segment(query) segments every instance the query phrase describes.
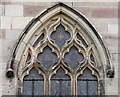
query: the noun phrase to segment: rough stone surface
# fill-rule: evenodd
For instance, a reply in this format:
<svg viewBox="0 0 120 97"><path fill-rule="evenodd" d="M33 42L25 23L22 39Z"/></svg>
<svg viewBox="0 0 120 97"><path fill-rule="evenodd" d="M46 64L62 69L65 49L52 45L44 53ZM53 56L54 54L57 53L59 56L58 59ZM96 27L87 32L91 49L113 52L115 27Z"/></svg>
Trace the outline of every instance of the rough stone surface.
<svg viewBox="0 0 120 97"><path fill-rule="evenodd" d="M8 40L17 40L20 35L22 31L20 30L6 30L6 34L5 38Z"/></svg>
<svg viewBox="0 0 120 97"><path fill-rule="evenodd" d="M34 16L34 17L41 13L45 8L48 8L44 6L34 6L28 5L24 5L24 16Z"/></svg>
<svg viewBox="0 0 120 97"><path fill-rule="evenodd" d="M103 4L102 0L100 1L102 2L96 2L98 3L94 2L73 2L73 7L83 7L96 8L117 8L118 7L118 3L114 2L108 2L105 0L104 0L105 2Z"/></svg>
<svg viewBox="0 0 120 97"><path fill-rule="evenodd" d="M11 0L1 0L2 4L10 4L11 2Z"/></svg>
<svg viewBox="0 0 120 97"><path fill-rule="evenodd" d="M23 16L23 6L21 5L5 5L5 15L8 16Z"/></svg>
<svg viewBox="0 0 120 97"><path fill-rule="evenodd" d="M5 30L1 29L0 30L0 39L4 39L5 37Z"/></svg>
<svg viewBox="0 0 120 97"><path fill-rule="evenodd" d="M7 63L11 55L11 53L15 44L16 41L14 40L2 40L2 45L1 43L2 47L2 50L1 48L2 54L1 53L0 57L2 57L0 60L5 61L7 62L5 63Z"/></svg>
<svg viewBox="0 0 120 97"><path fill-rule="evenodd" d="M2 16L1 17L1 29L11 29L11 17L8 17L4 16L6 17Z"/></svg>
<svg viewBox="0 0 120 97"><path fill-rule="evenodd" d="M83 0L79 1L80 0L74 0L74 2L118 2L120 0L96 0L98 1L94 0L90 0L92 1L87 0ZM43 2L42 0L28 0L30 1L26 0L11 0L11 2ZM61 2L59 1L64 2L68 0L53 0L47 1L49 0L44 0L44 2L45 2ZM73 2L73 0L69 0L69 2Z"/></svg>
<svg viewBox="0 0 120 97"><path fill-rule="evenodd" d="M109 34L117 34L118 36L118 24L109 24L108 26L108 30Z"/></svg>
<svg viewBox="0 0 120 97"><path fill-rule="evenodd" d="M4 12L4 5L1 5L0 3L0 14L1 16Z"/></svg>
<svg viewBox="0 0 120 97"><path fill-rule="evenodd" d="M92 13L92 17L95 18L117 18L118 17L118 13L117 9L113 8L102 8L96 9L98 8L94 9L93 8L91 15Z"/></svg>
<svg viewBox="0 0 120 97"><path fill-rule="evenodd" d="M87 17L91 17L91 8L87 7L73 7L75 10L84 15Z"/></svg>
<svg viewBox="0 0 120 97"><path fill-rule="evenodd" d="M24 29L27 24L31 21L32 17L14 17L12 21L12 29Z"/></svg>

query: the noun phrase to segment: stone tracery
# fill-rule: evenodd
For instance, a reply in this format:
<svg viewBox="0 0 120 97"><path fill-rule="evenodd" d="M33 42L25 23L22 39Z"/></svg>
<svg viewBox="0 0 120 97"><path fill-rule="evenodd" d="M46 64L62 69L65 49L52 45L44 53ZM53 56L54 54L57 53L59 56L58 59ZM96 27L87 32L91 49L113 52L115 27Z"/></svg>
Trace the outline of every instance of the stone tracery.
<svg viewBox="0 0 120 97"><path fill-rule="evenodd" d="M82 36L80 36L81 33L80 32L76 27L72 25L69 24L71 23L65 23L68 21L65 21L63 17L60 16L60 17L57 16L59 21L52 24L52 25L56 26L54 28L55 30L51 29L52 28L45 28L48 27L50 26L45 26L44 32L40 35L44 35L45 38L40 39L40 37L37 39L36 40L40 40L37 44L35 40L32 45L30 47L32 48L31 53L35 55L30 57L28 55L27 61L28 59L31 63L30 59L33 59L34 59L32 64L28 65L27 67L23 67L24 69L23 73L24 72L28 71L31 66L31 68L35 67L37 68L39 72L44 71L45 78L47 73L50 78L50 75L56 74L56 70L59 70L60 67L64 68L65 72L71 76L82 74L82 73L86 68L90 68L90 69L94 75L95 74L99 79L99 72L95 72L98 71L98 70L94 64L98 64L96 62L90 59L91 53L93 58L94 53L90 50L92 50L92 45L88 44L88 42L84 42L87 40L83 40ZM62 26L66 28L58 32L56 32L54 31L59 27L63 27ZM56 33L56 38L55 41L53 37L51 37L51 35L52 33ZM79 36L81 38L77 38L78 32L79 33L80 33ZM64 40L63 37L70 37L65 40ZM75 80L72 76L71 81L74 80ZM59 33L60 35L62 32L62 36L59 37ZM62 39L62 43L59 44L60 41L61 43L61 37ZM71 33L65 35L64 33ZM66 57L66 54L68 54L68 57ZM76 84L72 84L73 87ZM66 32L66 31L70 31L71 32ZM35 43L36 45L35 47L34 45ZM27 64L28 62L24 63ZM49 25L49 21L48 24ZM58 39L57 37L58 35ZM25 53L24 55L26 55ZM37 66L36 64L37 62ZM42 67L42 71L41 69ZM22 74L21 76L23 76ZM70 27L72 28L69 28ZM86 46L87 45L89 46Z"/></svg>
<svg viewBox="0 0 120 97"><path fill-rule="evenodd" d="M104 88L100 86L100 80L104 81L103 80L104 76L104 71L106 68L112 70L113 70L113 68L110 62L108 53L100 37L97 33L96 31L85 18L74 10L65 5L60 3L60 4L54 6L52 10L43 17L39 16L35 19L31 21L29 27L24 31L27 31L21 35L25 37L20 38L19 45L19 49L16 45L15 52L15 56L12 60L8 67L11 68L12 61L16 60L20 62L19 63L17 67L17 76L20 80L19 83L23 85L23 80L25 76L29 74L32 68L33 68L37 69L39 74L43 75L44 81L44 94L50 95L50 89L47 87L50 87L50 80L52 77L52 75L56 74L58 69L61 68L65 71L65 74L69 75L71 79L71 87L72 93L73 95L77 95L76 89L76 82L75 81L80 74L81 76L87 67L92 73L92 75L96 76L98 80L98 94L100 94L100 90ZM56 55L58 60L54 61L51 57L50 67L46 69L45 69L47 65L45 66L38 56L39 54L43 55L45 47L49 47L51 49L51 53ZM78 54L81 54L82 60L83 61L77 60L77 64L74 69L70 66L69 62L64 61L66 54L70 54L71 50L74 46L77 50ZM57 34L57 29L61 24L65 33L69 32L65 36L65 40L64 38L64 34L60 32L58 39L54 39L57 37L55 33ZM22 93L22 86L18 86L19 89L20 87L20 93ZM57 40L62 40L62 43L58 43L60 42ZM34 27L30 28L31 26L33 22L33 26ZM26 36L24 34L27 32ZM103 68L102 70L99 68ZM54 36L55 34L55 37L51 37Z"/></svg>

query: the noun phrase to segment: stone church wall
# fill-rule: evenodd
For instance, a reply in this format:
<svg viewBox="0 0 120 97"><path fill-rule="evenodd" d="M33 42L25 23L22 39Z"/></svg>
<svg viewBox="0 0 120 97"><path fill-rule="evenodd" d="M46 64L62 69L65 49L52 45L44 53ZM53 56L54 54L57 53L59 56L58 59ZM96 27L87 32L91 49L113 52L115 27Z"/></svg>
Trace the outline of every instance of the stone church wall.
<svg viewBox="0 0 120 97"><path fill-rule="evenodd" d="M46 9L52 6L58 2L38 2L35 0L3 0L1 1L0 2L0 16L1 14L0 23L1 28L0 31L0 56L0 81L0 95L14 95L16 92L15 85L16 83L11 80L7 79L5 75L7 62L9 61L12 49L13 49L14 45L22 31L32 18L37 16L38 15ZM115 74L114 78L108 78L104 80L106 80L106 84L105 85L107 86L106 93L108 95L118 95L118 87L120 84L118 86L118 76L120 73L120 72L118 73L118 63L118 17L118 2L66 2L64 3L73 8L85 16L92 24L97 30L101 36L109 51L111 58L112 63L115 69ZM37 0L39 1L41 0ZM103 0L105 1L107 0Z"/></svg>

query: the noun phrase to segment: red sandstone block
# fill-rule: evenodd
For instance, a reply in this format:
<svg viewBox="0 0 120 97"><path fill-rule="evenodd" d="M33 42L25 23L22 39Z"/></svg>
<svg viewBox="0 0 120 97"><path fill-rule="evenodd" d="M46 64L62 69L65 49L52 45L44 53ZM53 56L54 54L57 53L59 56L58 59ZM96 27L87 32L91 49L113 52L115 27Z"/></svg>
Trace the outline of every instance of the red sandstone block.
<svg viewBox="0 0 120 97"><path fill-rule="evenodd" d="M5 37L5 30L1 29L0 30L0 39L4 39Z"/></svg>
<svg viewBox="0 0 120 97"><path fill-rule="evenodd" d="M91 15L91 8L87 7L74 7L75 10L84 15L88 17L92 16Z"/></svg>
<svg viewBox="0 0 120 97"><path fill-rule="evenodd" d="M95 18L117 18L118 16L118 12L117 8L96 8L98 9L93 9L91 12L91 16Z"/></svg>
<svg viewBox="0 0 120 97"><path fill-rule="evenodd" d="M1 0L1 2L0 0L1 4L10 4L11 2L11 0Z"/></svg>
<svg viewBox="0 0 120 97"><path fill-rule="evenodd" d="M32 17L36 16L42 12L45 8L48 8L44 6L36 6L28 5L24 5L23 8L24 12L23 16L32 16Z"/></svg>

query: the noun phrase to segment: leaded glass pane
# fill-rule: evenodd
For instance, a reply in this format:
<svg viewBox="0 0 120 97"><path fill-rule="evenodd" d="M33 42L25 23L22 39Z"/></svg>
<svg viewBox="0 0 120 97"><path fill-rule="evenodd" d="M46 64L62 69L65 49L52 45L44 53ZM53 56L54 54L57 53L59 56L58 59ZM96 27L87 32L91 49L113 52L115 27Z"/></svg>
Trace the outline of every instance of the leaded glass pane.
<svg viewBox="0 0 120 97"><path fill-rule="evenodd" d="M37 70L33 68L30 72L30 74L26 76L25 77L23 81L23 91L22 95L34 95L32 96L37 95L43 95L44 93L44 80L42 76L38 74Z"/></svg>
<svg viewBox="0 0 120 97"><path fill-rule="evenodd" d="M58 95L56 96L60 95L59 96L71 95L71 80L69 76L67 74L66 76L64 70L60 69L56 72L58 73L52 77L51 80L51 95Z"/></svg>
<svg viewBox="0 0 120 97"><path fill-rule="evenodd" d="M92 73L87 67L84 71L84 72L80 77L79 75L78 79L87 79L91 80L94 79L92 80L97 79L97 78L90 73Z"/></svg>
<svg viewBox="0 0 120 97"><path fill-rule="evenodd" d="M93 80L95 81L90 81L88 82L89 92L88 90L89 95L98 95L98 89L97 85L98 87L97 83L98 85L97 81Z"/></svg>
<svg viewBox="0 0 120 97"><path fill-rule="evenodd" d="M78 89L78 95L87 95L87 90L86 87L87 89L87 85L86 81L83 81L79 80L77 85Z"/></svg>
<svg viewBox="0 0 120 97"><path fill-rule="evenodd" d="M40 80L34 82L34 95L40 95L44 94L44 88L43 90L44 84L43 80L39 81Z"/></svg>
<svg viewBox="0 0 120 97"><path fill-rule="evenodd" d="M78 92L78 95L98 95L98 87L97 78L90 73L92 72L88 69L85 69L84 73L82 73L84 74L80 76L79 75L77 84L78 90L77 88Z"/></svg>
<svg viewBox="0 0 120 97"><path fill-rule="evenodd" d="M71 37L70 36L69 32L65 31L65 29L61 24L57 27L56 31L54 31L51 35L51 39L55 41L55 42L60 48L65 44L66 40L67 40Z"/></svg>
<svg viewBox="0 0 120 97"><path fill-rule="evenodd" d="M38 54L37 58L47 70L51 68L51 67L55 65L55 64L58 60L58 58L56 54L52 52L51 48L47 46L46 46L43 51L43 52Z"/></svg>
<svg viewBox="0 0 120 97"><path fill-rule="evenodd" d="M26 76L25 76L24 80L31 79L42 79L44 78L40 75L39 74L38 72L34 67L31 71L30 69L30 74Z"/></svg>
<svg viewBox="0 0 120 97"><path fill-rule="evenodd" d="M22 95L32 95L32 81L24 81L23 86L23 91Z"/></svg>
<svg viewBox="0 0 120 97"><path fill-rule="evenodd" d="M83 54L78 52L78 50L74 45L66 55L65 53L65 56L64 61L73 69L78 68L76 67L80 64L78 63L84 60L84 58Z"/></svg>

